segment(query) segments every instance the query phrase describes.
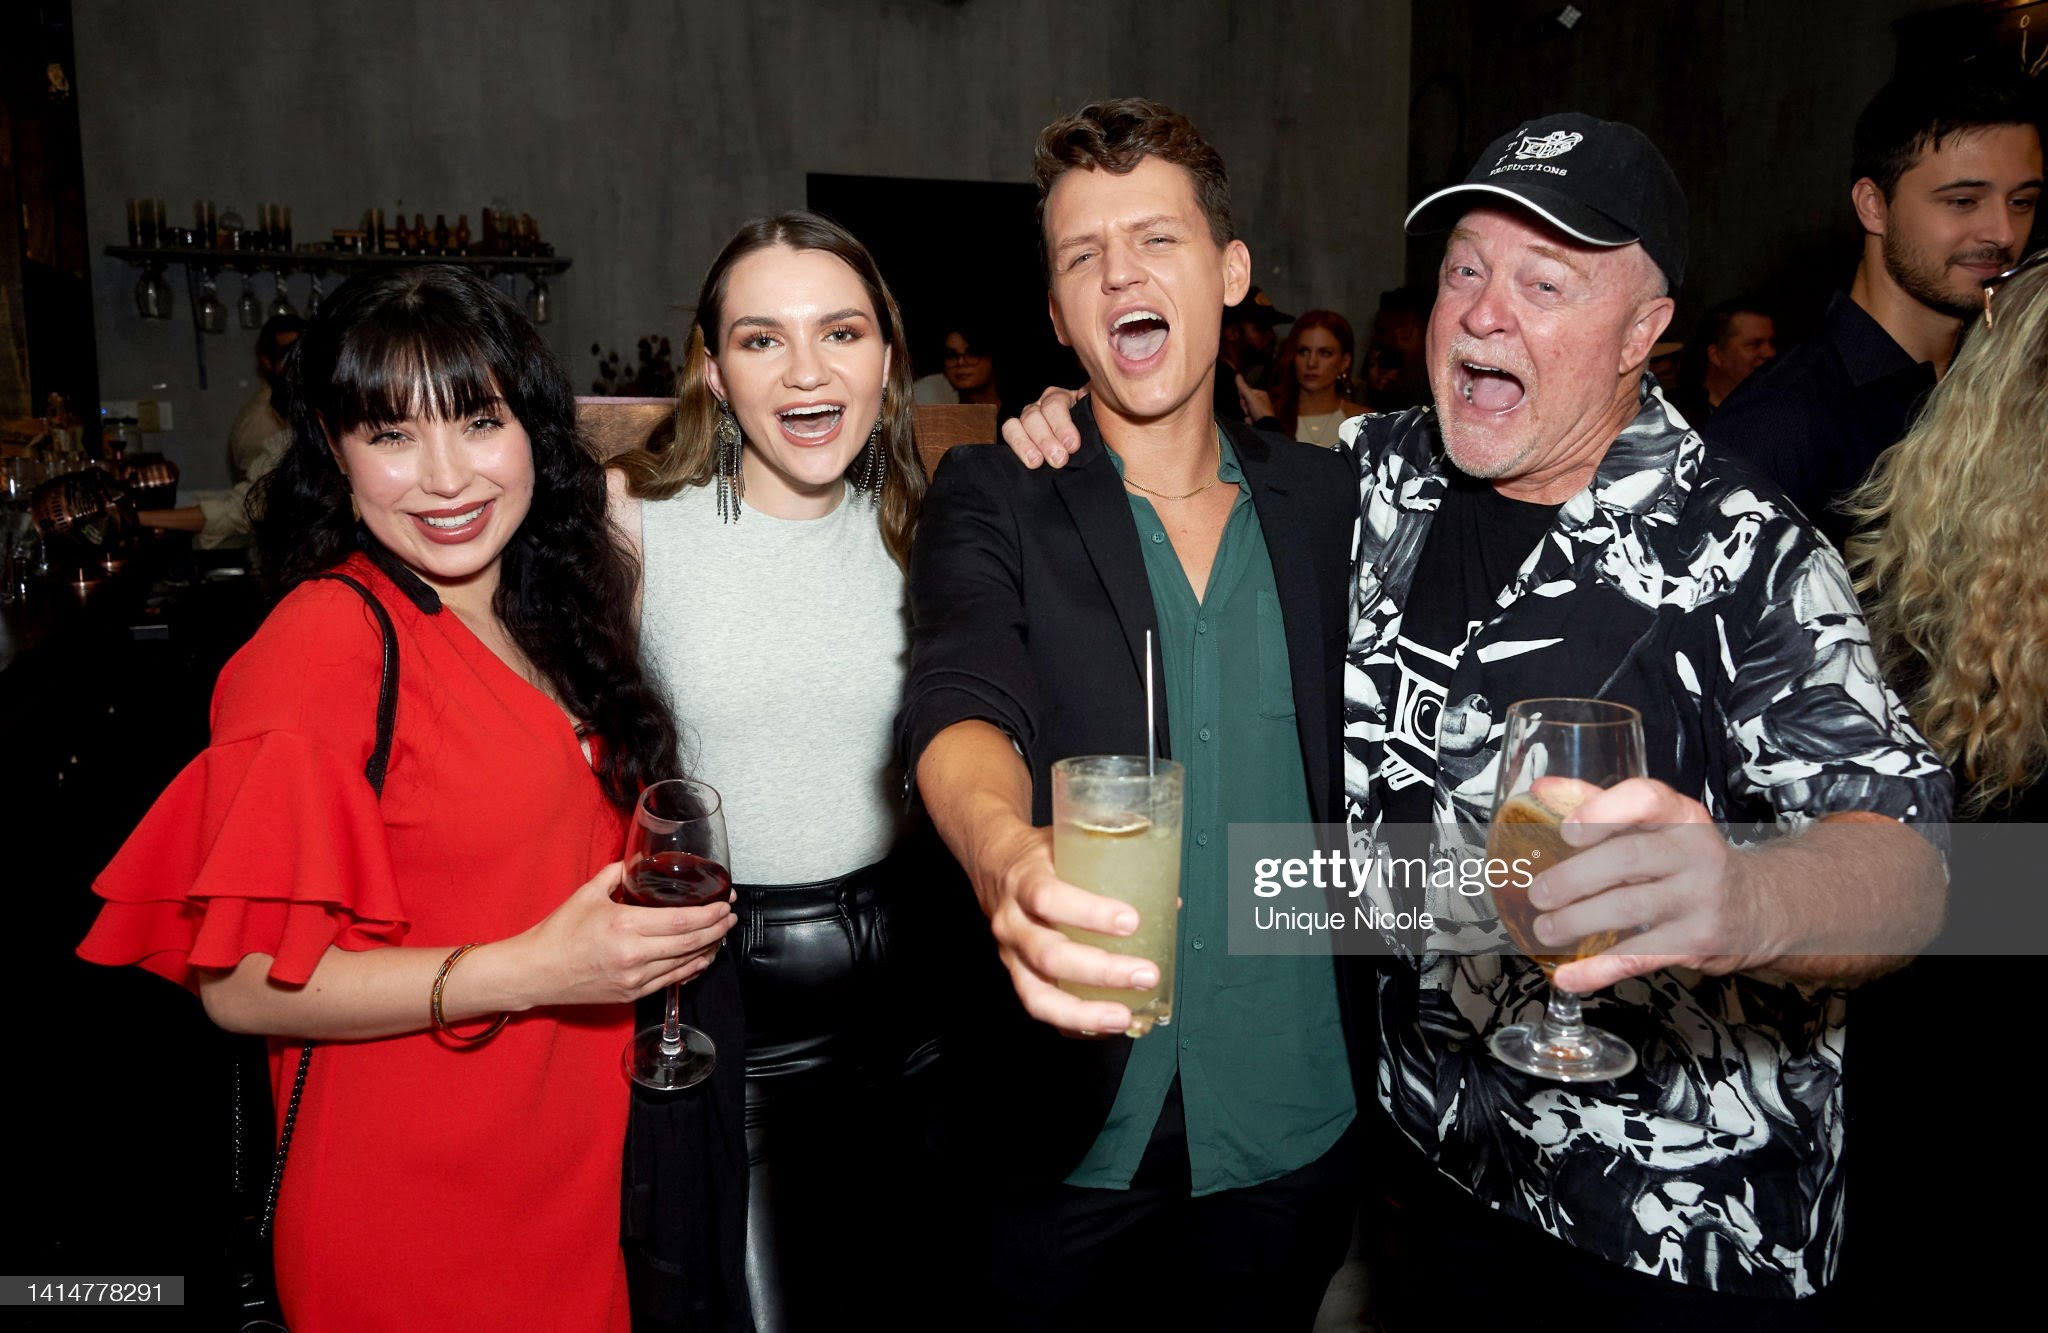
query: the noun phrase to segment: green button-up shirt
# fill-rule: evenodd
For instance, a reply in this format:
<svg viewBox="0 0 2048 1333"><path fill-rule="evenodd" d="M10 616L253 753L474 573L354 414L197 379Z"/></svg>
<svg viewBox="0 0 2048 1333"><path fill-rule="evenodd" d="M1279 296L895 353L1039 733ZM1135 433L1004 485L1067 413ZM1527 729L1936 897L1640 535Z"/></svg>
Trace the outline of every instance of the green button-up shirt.
<svg viewBox="0 0 2048 1333"><path fill-rule="evenodd" d="M1129 1189L1174 1077L1181 1080L1194 1195L1248 1186L1279 1177L1320 1158L1346 1130L1356 1110L1330 958L1232 956L1226 948L1227 830L1229 823L1309 823L1313 819L1297 732L1289 660L1276 585L1262 528L1234 450L1220 430L1218 480L1239 489L1201 600L1197 600L1163 524L1148 499L1130 494L1159 628L1172 754L1185 768L1181 917L1173 1021L1134 1042L1117 1097L1096 1142L1066 1183L1094 1188ZM1120 476L1124 462L1110 451Z"/></svg>

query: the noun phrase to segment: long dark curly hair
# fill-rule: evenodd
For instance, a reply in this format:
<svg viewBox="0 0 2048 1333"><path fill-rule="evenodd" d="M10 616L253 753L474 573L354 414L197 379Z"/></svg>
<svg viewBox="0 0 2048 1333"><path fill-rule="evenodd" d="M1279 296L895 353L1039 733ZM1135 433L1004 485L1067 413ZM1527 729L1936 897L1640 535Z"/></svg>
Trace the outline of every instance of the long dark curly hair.
<svg viewBox="0 0 2048 1333"><path fill-rule="evenodd" d="M533 326L498 290L465 269L429 266L350 278L328 298L287 356L283 378L293 441L252 501L258 549L275 593L346 560L362 541L329 441L362 427L415 419L458 420L501 402L530 436L535 479L531 508L503 552L493 611L566 709L602 738L597 771L607 796L622 809L630 808L644 785L678 774L676 729L663 695L642 664L634 615L638 568L607 519L607 490L602 468L580 442L570 381Z"/></svg>

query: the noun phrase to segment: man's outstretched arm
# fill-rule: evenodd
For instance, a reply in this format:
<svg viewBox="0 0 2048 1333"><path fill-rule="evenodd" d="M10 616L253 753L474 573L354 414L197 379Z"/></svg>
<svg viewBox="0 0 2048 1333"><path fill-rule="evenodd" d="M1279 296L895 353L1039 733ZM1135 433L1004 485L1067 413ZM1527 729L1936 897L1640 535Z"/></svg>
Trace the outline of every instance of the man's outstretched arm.
<svg viewBox="0 0 2048 1333"><path fill-rule="evenodd" d="M953 724L935 735L917 762L917 784L937 830L968 875L1021 1002L1034 1018L1070 1032L1089 1035L1124 1032L1133 1020L1125 1005L1081 1000L1059 989L1059 981L1148 991L1159 984L1153 964L1072 941L1058 929L1062 924L1110 935L1128 935L1138 927L1137 912L1128 905L1059 881L1053 870L1051 829L1032 826L1030 773L1007 735L987 722L973 720Z"/></svg>

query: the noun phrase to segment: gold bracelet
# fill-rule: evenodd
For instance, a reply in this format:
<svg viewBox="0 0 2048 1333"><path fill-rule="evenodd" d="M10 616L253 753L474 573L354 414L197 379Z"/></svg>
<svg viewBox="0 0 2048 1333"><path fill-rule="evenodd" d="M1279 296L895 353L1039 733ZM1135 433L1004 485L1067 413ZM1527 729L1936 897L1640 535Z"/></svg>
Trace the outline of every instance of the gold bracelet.
<svg viewBox="0 0 2048 1333"><path fill-rule="evenodd" d="M480 946L479 941L457 947L441 964L432 988L430 1010L433 1027L446 1038L464 1045L473 1045L487 1040L496 1034L508 1021L509 1013L500 1013L485 1030L472 1035L465 1035L454 1032L445 1019L443 1011L443 995L446 981L454 964L468 952Z"/></svg>

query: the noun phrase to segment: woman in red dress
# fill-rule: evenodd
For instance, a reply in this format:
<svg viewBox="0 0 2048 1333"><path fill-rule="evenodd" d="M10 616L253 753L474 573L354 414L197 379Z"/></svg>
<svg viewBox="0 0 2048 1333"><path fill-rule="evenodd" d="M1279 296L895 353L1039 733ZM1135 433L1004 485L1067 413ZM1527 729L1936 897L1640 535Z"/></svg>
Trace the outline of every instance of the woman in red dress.
<svg viewBox="0 0 2048 1333"><path fill-rule="evenodd" d="M423 268L350 280L324 306L293 354L293 444L268 485L257 530L268 569L290 592L219 678L209 748L176 779L94 886L108 902L79 953L93 962L140 965L196 990L213 1021L232 1031L269 1034L277 1102L289 1098L300 1038L316 1042L283 1177L274 1241L281 1300L295 1333L484 1329L626 1330L627 1300L618 1240L620 1163L629 1094L619 1066L634 999L702 970L733 920L729 905L661 910L613 903L626 820L641 786L676 772L674 725L639 662L632 613L636 569L607 526L603 474L578 444L569 382L530 324L486 282L453 268ZM395 624L399 673L394 741L381 800L364 775L374 744L384 639L371 607L323 570L348 574L373 592Z"/></svg>

